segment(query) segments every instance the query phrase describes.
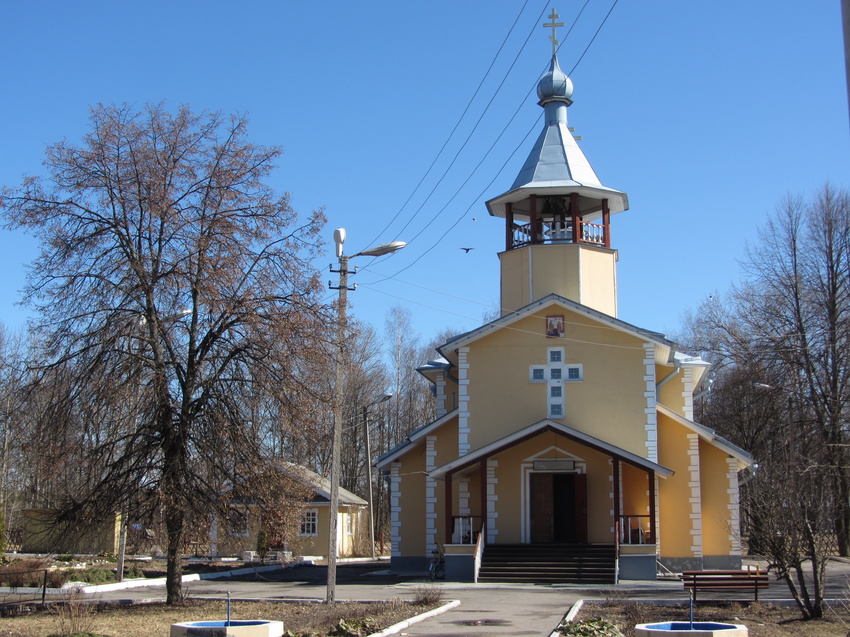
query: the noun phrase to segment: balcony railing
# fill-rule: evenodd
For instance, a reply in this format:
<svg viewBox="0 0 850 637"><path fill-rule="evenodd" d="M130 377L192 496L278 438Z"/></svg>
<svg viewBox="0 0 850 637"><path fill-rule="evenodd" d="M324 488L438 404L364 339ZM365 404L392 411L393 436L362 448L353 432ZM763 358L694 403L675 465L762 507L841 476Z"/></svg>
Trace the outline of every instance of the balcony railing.
<svg viewBox="0 0 850 637"><path fill-rule="evenodd" d="M650 515L621 515L619 519L620 523L618 527L619 538L618 539L620 545L631 545L654 544L655 542L650 529Z"/></svg>
<svg viewBox="0 0 850 637"><path fill-rule="evenodd" d="M571 221L553 221L542 221L539 225L539 232L535 235L531 223L521 224L513 223L511 227L512 231L512 247L516 248L534 244L549 244L570 243L574 242L573 225ZM579 232L578 242L606 247L605 225L591 223L578 220Z"/></svg>
<svg viewBox="0 0 850 637"><path fill-rule="evenodd" d="M483 520L482 516L453 516L453 530L451 540L451 544L475 544L483 526Z"/></svg>

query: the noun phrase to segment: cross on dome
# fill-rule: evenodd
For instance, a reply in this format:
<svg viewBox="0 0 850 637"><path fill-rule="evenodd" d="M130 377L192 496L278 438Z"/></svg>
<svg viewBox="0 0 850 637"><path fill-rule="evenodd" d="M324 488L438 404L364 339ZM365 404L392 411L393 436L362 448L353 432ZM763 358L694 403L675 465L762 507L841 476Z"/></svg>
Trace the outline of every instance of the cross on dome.
<svg viewBox="0 0 850 637"><path fill-rule="evenodd" d="M552 34L549 38L552 42L552 48L553 56L556 55L559 42L557 39L557 27L566 25L562 22L555 22L556 19L560 17L553 7L552 12L548 17L552 21L543 25L545 28L552 27Z"/></svg>

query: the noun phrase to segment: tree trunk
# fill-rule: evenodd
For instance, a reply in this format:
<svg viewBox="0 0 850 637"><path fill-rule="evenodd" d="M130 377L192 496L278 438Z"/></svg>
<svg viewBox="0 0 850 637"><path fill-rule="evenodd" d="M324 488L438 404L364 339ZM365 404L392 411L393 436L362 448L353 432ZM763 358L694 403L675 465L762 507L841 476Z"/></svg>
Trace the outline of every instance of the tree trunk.
<svg viewBox="0 0 850 637"><path fill-rule="evenodd" d="M166 582L167 604L171 605L182 602L182 550L185 518L182 507L173 503L168 503L165 508L165 518L168 543L167 550L167 565Z"/></svg>

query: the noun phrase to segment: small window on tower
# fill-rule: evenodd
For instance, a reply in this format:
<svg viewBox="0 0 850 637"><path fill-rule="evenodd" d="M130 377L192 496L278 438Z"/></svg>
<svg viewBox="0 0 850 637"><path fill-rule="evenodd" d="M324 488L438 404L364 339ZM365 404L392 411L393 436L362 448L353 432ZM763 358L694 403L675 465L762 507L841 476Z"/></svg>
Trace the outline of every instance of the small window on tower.
<svg viewBox="0 0 850 637"><path fill-rule="evenodd" d="M550 416L555 417L559 417L563 415L563 406L559 404L551 404L550 407Z"/></svg>
<svg viewBox="0 0 850 637"><path fill-rule="evenodd" d="M549 353L549 361L553 363L558 363L562 361L562 352L558 349L552 349Z"/></svg>
<svg viewBox="0 0 850 637"><path fill-rule="evenodd" d="M559 384L554 386L550 387L550 397L555 398L561 398L562 396L562 388Z"/></svg>
<svg viewBox="0 0 850 637"><path fill-rule="evenodd" d="M553 380L560 380L562 377L562 370L559 368L553 368L550 373L550 378Z"/></svg>

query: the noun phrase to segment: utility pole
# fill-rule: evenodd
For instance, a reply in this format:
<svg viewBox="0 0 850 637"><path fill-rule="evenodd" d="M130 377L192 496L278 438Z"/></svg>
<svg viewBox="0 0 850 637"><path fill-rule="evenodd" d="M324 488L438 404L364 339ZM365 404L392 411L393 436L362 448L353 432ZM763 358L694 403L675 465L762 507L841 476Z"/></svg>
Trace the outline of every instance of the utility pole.
<svg viewBox="0 0 850 637"><path fill-rule="evenodd" d="M345 370L345 349L347 325L347 291L357 289L348 287L348 267L349 257L343 254L343 245L346 239L346 232L344 228L339 228L334 231L334 238L339 266L339 270L333 270L332 264L330 271L339 274L339 285L334 287L329 281L329 289L338 290L337 321L335 350L337 355L333 408L333 425L328 534L327 579L326 603L335 604L337 560L337 538L341 452L342 442ZM368 256L375 257L396 252L405 246L405 242L393 241L360 252L352 256Z"/></svg>

